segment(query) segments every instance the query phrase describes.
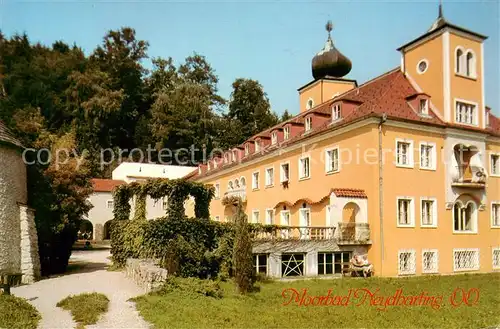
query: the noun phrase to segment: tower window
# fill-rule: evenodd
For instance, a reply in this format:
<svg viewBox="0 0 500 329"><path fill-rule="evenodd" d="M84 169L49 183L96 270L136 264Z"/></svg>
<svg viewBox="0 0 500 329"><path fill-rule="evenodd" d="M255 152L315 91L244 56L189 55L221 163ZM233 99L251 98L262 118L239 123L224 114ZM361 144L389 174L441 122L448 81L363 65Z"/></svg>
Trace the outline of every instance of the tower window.
<svg viewBox="0 0 500 329"><path fill-rule="evenodd" d="M312 98L309 98L306 105L306 109L308 110L314 107L314 102Z"/></svg>
<svg viewBox="0 0 500 329"><path fill-rule="evenodd" d="M459 123L473 125L477 125L476 115L477 113L476 109L476 105L460 102L456 101L456 122Z"/></svg>
<svg viewBox="0 0 500 329"><path fill-rule="evenodd" d="M417 67L417 71L420 75L421 74L425 73L428 67L428 61L424 59L419 62L418 61Z"/></svg>
<svg viewBox="0 0 500 329"><path fill-rule="evenodd" d="M475 72L475 58L474 54L470 51L468 51L466 57L466 75L470 77L475 77L476 73Z"/></svg>
<svg viewBox="0 0 500 329"><path fill-rule="evenodd" d="M461 49L457 49L456 52L455 67L456 65L456 73L462 73L463 67L463 55L464 57L463 50Z"/></svg>
<svg viewBox="0 0 500 329"><path fill-rule="evenodd" d="M341 117L341 105L339 104L337 104L332 107L332 121L335 121L340 119Z"/></svg>

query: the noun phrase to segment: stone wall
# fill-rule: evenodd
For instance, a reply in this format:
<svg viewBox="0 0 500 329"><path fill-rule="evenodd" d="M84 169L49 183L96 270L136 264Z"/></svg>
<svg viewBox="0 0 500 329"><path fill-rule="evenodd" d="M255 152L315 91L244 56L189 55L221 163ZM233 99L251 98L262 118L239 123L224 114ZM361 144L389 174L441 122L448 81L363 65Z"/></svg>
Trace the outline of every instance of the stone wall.
<svg viewBox="0 0 500 329"><path fill-rule="evenodd" d="M19 204L27 204L27 191L26 168L19 150L9 146L0 143L0 271L17 273L21 271L21 225Z"/></svg>
<svg viewBox="0 0 500 329"><path fill-rule="evenodd" d="M24 205L20 205L21 247L21 272L23 273L22 282L25 283L32 283L36 281L40 278L41 270L38 248L38 240L34 217L34 211L26 206Z"/></svg>
<svg viewBox="0 0 500 329"><path fill-rule="evenodd" d="M149 259L136 259L128 258L126 264L126 276L132 279L136 284L144 289L145 293L147 293L161 286L163 282L167 279L168 273L166 269L161 268L157 265L155 260Z"/></svg>

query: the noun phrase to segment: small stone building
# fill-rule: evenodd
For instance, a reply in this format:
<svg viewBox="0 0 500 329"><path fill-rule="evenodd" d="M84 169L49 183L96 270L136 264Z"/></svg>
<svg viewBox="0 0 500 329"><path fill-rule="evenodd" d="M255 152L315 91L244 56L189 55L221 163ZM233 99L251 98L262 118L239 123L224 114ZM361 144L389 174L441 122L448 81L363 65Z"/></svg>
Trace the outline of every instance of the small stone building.
<svg viewBox="0 0 500 329"><path fill-rule="evenodd" d="M36 281L40 276L40 265L36 227L34 220L34 211L27 206L27 177L26 166L23 160L23 146L8 130L0 120L0 272L15 273L23 273L23 283L30 283Z"/></svg>

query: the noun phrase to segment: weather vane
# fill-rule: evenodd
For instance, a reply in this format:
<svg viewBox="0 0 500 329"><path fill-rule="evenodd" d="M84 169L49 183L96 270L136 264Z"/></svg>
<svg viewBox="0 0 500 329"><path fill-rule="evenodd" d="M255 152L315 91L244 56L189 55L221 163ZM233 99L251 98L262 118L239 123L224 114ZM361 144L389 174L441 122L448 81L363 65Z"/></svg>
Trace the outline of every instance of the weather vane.
<svg viewBox="0 0 500 329"><path fill-rule="evenodd" d="M330 34L330 33L333 29L333 24L331 20L328 20L328 21L325 27L329 34Z"/></svg>

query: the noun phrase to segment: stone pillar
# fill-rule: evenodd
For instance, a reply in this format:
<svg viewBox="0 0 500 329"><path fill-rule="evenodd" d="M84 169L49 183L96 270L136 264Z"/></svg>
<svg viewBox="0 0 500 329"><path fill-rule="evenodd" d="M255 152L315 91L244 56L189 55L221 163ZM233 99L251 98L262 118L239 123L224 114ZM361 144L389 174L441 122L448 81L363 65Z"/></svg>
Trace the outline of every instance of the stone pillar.
<svg viewBox="0 0 500 329"><path fill-rule="evenodd" d="M94 225L93 240L99 242L103 241L104 235L104 225L102 224L96 224Z"/></svg>
<svg viewBox="0 0 500 329"><path fill-rule="evenodd" d="M23 273L22 282L25 283L32 283L38 280L41 274L41 268L39 256L37 232L34 219L34 211L25 205L20 205L21 245L21 272Z"/></svg>

